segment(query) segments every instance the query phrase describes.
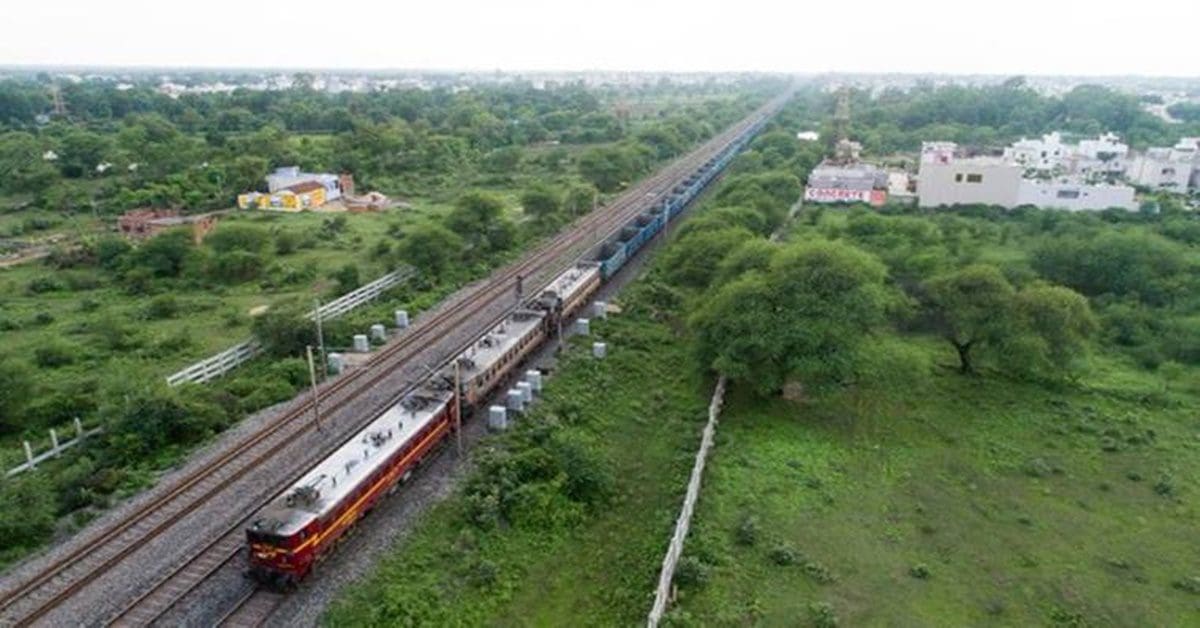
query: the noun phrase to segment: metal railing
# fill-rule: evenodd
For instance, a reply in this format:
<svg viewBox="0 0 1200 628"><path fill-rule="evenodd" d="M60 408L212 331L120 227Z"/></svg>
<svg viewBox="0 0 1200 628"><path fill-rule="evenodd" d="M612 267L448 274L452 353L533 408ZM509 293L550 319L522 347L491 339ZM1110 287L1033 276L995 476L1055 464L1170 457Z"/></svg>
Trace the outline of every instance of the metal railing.
<svg viewBox="0 0 1200 628"><path fill-rule="evenodd" d="M205 383L225 374L261 353L263 347L256 339L249 339L215 355L192 364L166 378L168 385L175 386L186 382L195 383ZM322 319L334 318L352 310L376 298L385 291L413 277L416 273L415 269L407 267L385 275L334 300L320 306L319 314ZM310 320L315 319L319 312L315 308L305 316Z"/></svg>

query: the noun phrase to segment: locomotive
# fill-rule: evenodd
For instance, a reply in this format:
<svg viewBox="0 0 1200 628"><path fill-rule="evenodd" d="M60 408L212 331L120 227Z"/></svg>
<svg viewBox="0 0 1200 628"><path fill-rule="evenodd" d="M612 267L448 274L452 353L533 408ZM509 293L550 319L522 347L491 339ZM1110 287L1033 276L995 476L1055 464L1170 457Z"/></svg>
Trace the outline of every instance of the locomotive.
<svg viewBox="0 0 1200 628"><path fill-rule="evenodd" d="M289 588L304 579L356 522L412 475L416 467L459 426L459 411L468 416L547 338L553 336L560 324L574 316L590 297L712 181L725 165L764 126L767 116L763 115L733 142L672 190L668 198L634 218L616 236L599 247L592 261L578 263L555 278L539 296L528 300L451 361L451 365L430 376L412 392L387 409L260 510L246 530L250 577L272 588Z"/></svg>

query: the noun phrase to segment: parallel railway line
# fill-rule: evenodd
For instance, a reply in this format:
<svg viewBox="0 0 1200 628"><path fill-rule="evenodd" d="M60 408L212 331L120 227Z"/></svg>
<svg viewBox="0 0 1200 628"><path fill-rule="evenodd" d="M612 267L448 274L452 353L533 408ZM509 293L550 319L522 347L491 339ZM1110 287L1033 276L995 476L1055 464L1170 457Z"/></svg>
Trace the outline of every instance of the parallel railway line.
<svg viewBox="0 0 1200 628"><path fill-rule="evenodd" d="M469 287L424 320L419 320L408 332L379 351L361 371L330 381L321 390L323 414L330 417L377 386L447 335L456 332L481 313L511 297L516 279L524 276L527 285L540 286L579 255L620 228L651 202L660 201L678 181L732 142L767 111L770 104L686 156L676 160L610 204L577 220L571 227L535 249L522 260L502 268L486 280ZM284 415L230 447L205 466L175 483L169 490L136 508L131 514L46 566L40 573L0 596L0 623L32 624L135 552L149 539L157 537L241 478L275 456L301 436L314 429L311 403L306 400L294 404ZM241 527L245 520L238 521L215 539L198 550L131 603L113 621L121 625L142 625L159 617L208 576L237 556L242 544ZM369 418L395 402L402 395L376 393L372 411L358 414ZM303 469L320 458L319 450L303 461ZM342 431L356 429L358 421L349 420ZM278 490L272 486L261 498L265 500Z"/></svg>

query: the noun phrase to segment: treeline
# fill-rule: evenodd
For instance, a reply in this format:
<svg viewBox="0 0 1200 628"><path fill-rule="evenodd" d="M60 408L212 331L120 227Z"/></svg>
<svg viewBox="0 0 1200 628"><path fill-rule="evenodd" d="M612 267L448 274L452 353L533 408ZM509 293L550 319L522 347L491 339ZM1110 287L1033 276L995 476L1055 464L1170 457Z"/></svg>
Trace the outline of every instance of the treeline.
<svg viewBox="0 0 1200 628"><path fill-rule="evenodd" d="M894 343L881 342L891 336L937 339L948 350L944 365L966 375L994 375L1062 384L1087 373L1092 353L1124 354L1147 369L1160 369L1168 375L1187 365L1200 367L1200 264L1195 251L1200 220L1181 212L1134 214L1113 211L1096 214L972 207L943 211L803 208L789 225L784 222L800 191L798 175L808 170L812 159L797 142L780 152L785 133L766 133L742 156L703 214L683 225L660 267L663 282L655 293L664 312L684 313L700 363L766 395L777 394L792 382L808 388L848 384L877 373L881 359L904 362L913 356L878 354L897 350Z"/></svg>
<svg viewBox="0 0 1200 628"><path fill-rule="evenodd" d="M34 117L48 110L48 86L39 82L0 81L0 191L19 197L19 205L62 211L118 212L137 206L207 209L230 206L237 193L258 189L270 167L296 164L308 170L353 172L363 187L376 187L392 193L411 194L460 178L463 170L502 173L518 170L524 157L520 148L537 144L601 144L629 140L618 149L587 157L578 169L606 190L645 170L645 160L675 155L680 147L739 118L756 102L758 94L706 87L695 87L692 100L661 119L633 114L617 106L627 98L656 99L656 92L604 95L577 85L538 90L526 85L489 87L464 91L412 89L330 95L303 88L275 91L238 90L229 94L187 94L175 100L142 86L124 90L108 84L86 82L62 87L62 95L69 115L39 126ZM568 150L550 150L536 164L558 172L573 161Z"/></svg>
<svg viewBox="0 0 1200 628"><path fill-rule="evenodd" d="M1179 110L1187 124L1171 124L1142 109L1139 97L1096 85L1081 85L1060 96L1041 95L1018 77L992 86L926 85L906 91L890 87L875 95L862 90L852 90L850 135L872 154L883 155L919 149L921 141L945 140L984 148L1004 145L1023 136L1034 137L1054 130L1090 136L1112 131L1133 147L1172 145L1181 137L1200 134L1200 120L1188 119L1186 110ZM835 140L830 119L835 106L835 95L808 93L801 96L807 101L806 115L812 127L823 129L827 143Z"/></svg>

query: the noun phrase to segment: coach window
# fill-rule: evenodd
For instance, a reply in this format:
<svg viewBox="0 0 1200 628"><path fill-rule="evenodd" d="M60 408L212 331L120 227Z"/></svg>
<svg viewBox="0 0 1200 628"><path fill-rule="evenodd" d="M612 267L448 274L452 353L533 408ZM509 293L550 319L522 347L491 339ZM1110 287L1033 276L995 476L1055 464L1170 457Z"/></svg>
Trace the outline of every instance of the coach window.
<svg viewBox="0 0 1200 628"><path fill-rule="evenodd" d="M963 180L963 174L961 173L956 173L955 176L955 182L961 183Z"/></svg>
<svg viewBox="0 0 1200 628"><path fill-rule="evenodd" d="M982 174L968 174L966 177L966 181L969 183L981 183L983 179Z"/></svg>

